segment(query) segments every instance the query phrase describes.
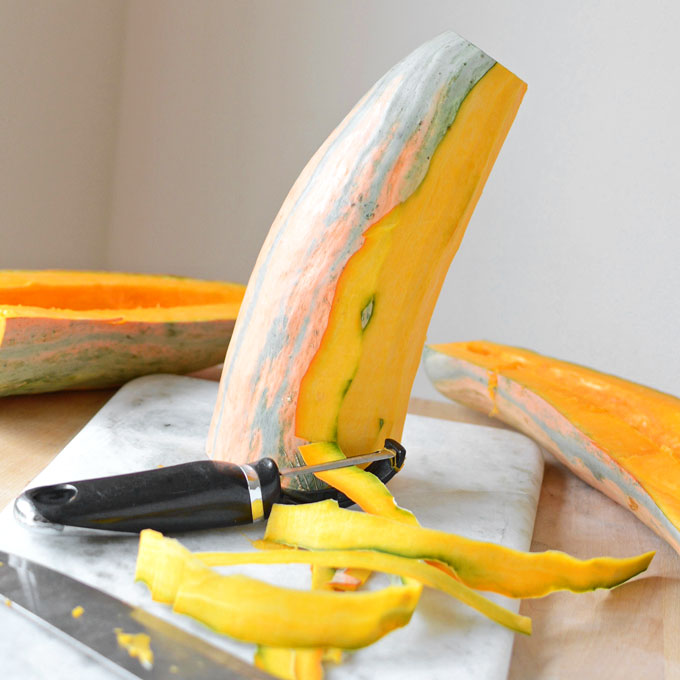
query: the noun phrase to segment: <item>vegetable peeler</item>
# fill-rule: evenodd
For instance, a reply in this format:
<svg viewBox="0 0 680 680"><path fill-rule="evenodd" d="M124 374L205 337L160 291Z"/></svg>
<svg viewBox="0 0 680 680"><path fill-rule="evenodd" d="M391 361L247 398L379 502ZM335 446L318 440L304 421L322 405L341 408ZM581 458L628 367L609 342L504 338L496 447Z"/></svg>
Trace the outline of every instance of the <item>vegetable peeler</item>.
<svg viewBox="0 0 680 680"><path fill-rule="evenodd" d="M334 489L315 491L290 491L281 486L281 477L305 474L370 463L366 470L386 483L403 467L406 451L396 440L386 439L383 449L364 455L317 465L280 469L272 458L263 458L251 464L238 465L233 463L204 460L125 474L36 487L25 491L14 502L14 516L28 526L62 529L64 525L112 531L137 532L149 528L164 532L177 532L247 524L267 518L274 503L304 503L333 498L346 507L353 502L343 494Z"/></svg>

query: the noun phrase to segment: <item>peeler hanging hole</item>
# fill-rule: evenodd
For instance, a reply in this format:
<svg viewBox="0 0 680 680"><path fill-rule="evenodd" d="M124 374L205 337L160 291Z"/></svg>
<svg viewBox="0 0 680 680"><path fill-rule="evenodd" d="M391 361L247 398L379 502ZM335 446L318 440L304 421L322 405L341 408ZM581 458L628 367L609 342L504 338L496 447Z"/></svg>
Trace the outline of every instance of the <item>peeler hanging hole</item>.
<svg viewBox="0 0 680 680"><path fill-rule="evenodd" d="M77 496L77 491L76 487L70 484L59 484L37 489L33 493L29 490L27 493L34 503L45 505L63 505L73 500Z"/></svg>

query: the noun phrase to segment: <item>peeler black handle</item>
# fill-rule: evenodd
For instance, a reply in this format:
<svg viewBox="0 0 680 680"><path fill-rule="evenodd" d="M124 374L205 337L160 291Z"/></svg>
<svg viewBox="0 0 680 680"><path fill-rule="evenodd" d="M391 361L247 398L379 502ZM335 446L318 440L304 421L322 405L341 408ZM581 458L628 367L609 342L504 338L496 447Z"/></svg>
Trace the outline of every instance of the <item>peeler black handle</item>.
<svg viewBox="0 0 680 680"><path fill-rule="evenodd" d="M15 502L15 512L22 520L31 524L65 525L116 531L138 532L148 527L163 532L178 532L251 523L268 516L272 506L281 496L279 469L272 458L263 458L249 465L210 461L199 461L126 474L33 488L24 492Z"/></svg>

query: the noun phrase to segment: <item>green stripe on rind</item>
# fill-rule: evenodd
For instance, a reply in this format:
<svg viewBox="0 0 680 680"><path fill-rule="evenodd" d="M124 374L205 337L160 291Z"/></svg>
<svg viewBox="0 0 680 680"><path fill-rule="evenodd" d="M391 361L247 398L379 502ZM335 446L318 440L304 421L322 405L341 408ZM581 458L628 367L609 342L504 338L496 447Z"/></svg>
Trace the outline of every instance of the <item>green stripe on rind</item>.
<svg viewBox="0 0 680 680"><path fill-rule="evenodd" d="M234 326L234 320L178 322L128 322L89 320L11 318L7 320L6 330L0 348L0 396L37 393L69 389L86 389L118 386L136 377L156 373L186 373L214 365L223 360Z"/></svg>

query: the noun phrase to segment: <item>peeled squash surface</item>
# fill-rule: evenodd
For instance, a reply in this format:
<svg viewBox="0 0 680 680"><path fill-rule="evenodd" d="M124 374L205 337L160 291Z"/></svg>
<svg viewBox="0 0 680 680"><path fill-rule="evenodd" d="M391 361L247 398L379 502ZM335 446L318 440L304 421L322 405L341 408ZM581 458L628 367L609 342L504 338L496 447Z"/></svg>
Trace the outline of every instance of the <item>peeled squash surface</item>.
<svg viewBox="0 0 680 680"><path fill-rule="evenodd" d="M490 591L514 598L541 597L557 590L582 592L619 585L645 570L651 561L653 552L626 559L619 559L606 557L580 560L559 551L528 553L439 531L406 524L386 518L339 508L335 501L330 500L314 504L295 506L275 505L270 516L264 539L313 550L345 550L370 549L416 559L439 561L452 568L463 583L471 588Z"/></svg>
<svg viewBox="0 0 680 680"><path fill-rule="evenodd" d="M428 375L437 389L450 398L499 418L537 441L586 482L628 509L680 552L680 399L620 378L523 349L482 341L430 346L426 348L424 361Z"/></svg>
<svg viewBox="0 0 680 680"><path fill-rule="evenodd" d="M187 373L219 363L224 357L245 290L243 285L167 276L75 271L0 271L0 396L45 392L66 389L114 387L138 376L156 373Z"/></svg>

